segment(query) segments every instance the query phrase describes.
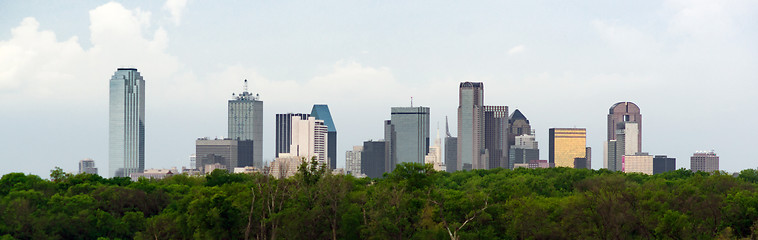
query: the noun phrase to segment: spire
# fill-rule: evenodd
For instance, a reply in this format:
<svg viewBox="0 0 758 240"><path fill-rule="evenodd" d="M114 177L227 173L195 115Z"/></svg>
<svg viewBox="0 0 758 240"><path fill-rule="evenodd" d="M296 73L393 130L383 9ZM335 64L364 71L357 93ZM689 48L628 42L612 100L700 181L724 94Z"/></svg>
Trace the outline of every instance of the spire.
<svg viewBox="0 0 758 240"><path fill-rule="evenodd" d="M248 82L246 78L244 81L243 93L244 92L248 92L248 85L247 81Z"/></svg>
<svg viewBox="0 0 758 240"><path fill-rule="evenodd" d="M452 137L449 130L449 125L448 118L446 115L446 136L448 137Z"/></svg>

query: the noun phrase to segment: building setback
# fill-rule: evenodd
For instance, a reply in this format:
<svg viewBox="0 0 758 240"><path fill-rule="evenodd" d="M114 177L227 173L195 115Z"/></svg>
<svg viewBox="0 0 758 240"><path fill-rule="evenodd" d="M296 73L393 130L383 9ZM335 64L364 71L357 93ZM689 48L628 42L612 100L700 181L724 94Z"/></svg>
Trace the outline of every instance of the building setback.
<svg viewBox="0 0 758 240"><path fill-rule="evenodd" d="M486 166L485 169L492 169L500 167L505 168L509 167L508 160L509 134L508 127L509 123L508 118L508 106L484 106L484 121L485 125L484 132L485 139L484 144L486 159L482 159L483 163L479 165Z"/></svg>
<svg viewBox="0 0 758 240"><path fill-rule="evenodd" d="M691 158L690 167L692 171L696 171L711 172L719 170L719 156L716 155L714 151L707 152L704 151L700 152L695 152Z"/></svg>
<svg viewBox="0 0 758 240"><path fill-rule="evenodd" d="M325 125L327 126L328 143L327 156L330 168L335 169L337 165L337 133L336 128L328 107L326 104L315 104L312 109L311 116L315 117L318 120L323 120Z"/></svg>
<svg viewBox="0 0 758 240"><path fill-rule="evenodd" d="M554 165L556 167L567 167L574 168L575 158L586 158L586 129L582 128L549 128L549 163Z"/></svg>
<svg viewBox="0 0 758 240"><path fill-rule="evenodd" d="M318 120L312 116L305 119L298 116L292 116L292 131L290 151L289 153L293 156L304 158L309 161L315 157L319 165L325 164L328 168L330 163L327 160L328 138L327 127L322 120Z"/></svg>
<svg viewBox="0 0 758 240"><path fill-rule="evenodd" d="M132 173L140 173L144 171L145 161L145 81L136 68L118 68L110 80L109 111L109 177L127 177Z"/></svg>
<svg viewBox="0 0 758 240"><path fill-rule="evenodd" d="M234 99L228 101L228 132L229 138L242 141L253 141L254 151L253 166L260 169L263 165L262 145L263 139L263 129L262 125L263 119L263 102L259 100L258 94L254 95L247 90L247 80L244 80L244 89L242 93L237 95Z"/></svg>
<svg viewBox="0 0 758 240"><path fill-rule="evenodd" d="M295 116L300 117L300 119L308 119L310 116L310 114L302 113L287 113L285 114L276 114L275 131L275 157L279 157L279 153L289 153L290 149L292 133L292 117Z"/></svg>
<svg viewBox="0 0 758 240"><path fill-rule="evenodd" d="M484 169L486 166L480 166L484 153L484 115L483 111L484 101L484 96L483 83L479 82L461 82L459 88L458 126L457 166L456 170Z"/></svg>
<svg viewBox="0 0 758 240"><path fill-rule="evenodd" d="M512 146L514 144L516 136L520 136L526 134L533 134L531 128L529 121L523 114L520 110L516 109L511 115L508 120L509 125L508 127L509 135L508 133L509 142Z"/></svg>
<svg viewBox="0 0 758 240"><path fill-rule="evenodd" d="M533 160L539 160L539 154L538 143L535 139L535 135L523 134L514 138L514 143L510 146L509 151L509 159L508 168L512 169L515 168L516 164L529 164Z"/></svg>
<svg viewBox="0 0 758 240"><path fill-rule="evenodd" d="M367 141L363 143L363 149L361 152L361 172L367 176L373 178L377 178L382 176L385 171L386 149L386 142L382 141Z"/></svg>

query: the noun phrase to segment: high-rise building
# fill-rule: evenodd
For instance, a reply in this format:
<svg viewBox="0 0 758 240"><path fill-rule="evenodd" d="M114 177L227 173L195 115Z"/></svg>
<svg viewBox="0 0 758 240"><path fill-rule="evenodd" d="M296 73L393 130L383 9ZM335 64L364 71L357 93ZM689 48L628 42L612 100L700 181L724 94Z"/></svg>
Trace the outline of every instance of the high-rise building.
<svg viewBox="0 0 758 240"><path fill-rule="evenodd" d="M452 136L449 130L449 126L446 115L446 133L444 150L445 154L445 159L444 159L446 167L446 172L454 172L458 170L457 165L458 167L457 154L457 148L458 144L457 141L457 137Z"/></svg>
<svg viewBox="0 0 758 240"><path fill-rule="evenodd" d="M373 178L377 178L382 176L384 172L389 172L385 170L386 154L386 142L382 141L367 141L363 143L363 149L361 152L361 172L367 176Z"/></svg>
<svg viewBox="0 0 758 240"><path fill-rule="evenodd" d="M349 174L353 175L354 176L358 176L362 175L361 168L361 153L364 147L360 146L353 146L353 150L351 151L347 151L346 154L345 171Z"/></svg>
<svg viewBox="0 0 758 240"><path fill-rule="evenodd" d="M592 159L592 154L591 147L586 147L586 155L585 153L586 159L586 164L587 169L592 169L592 163L591 165Z"/></svg>
<svg viewBox="0 0 758 240"><path fill-rule="evenodd" d="M617 139L616 131L625 126L618 123L630 122L634 122L638 124L636 133L637 135L635 139L637 140L636 149L629 155L634 155L634 153L642 151L642 116L640 112L640 108L635 104L631 102L618 102L609 108L607 131L608 141Z"/></svg>
<svg viewBox="0 0 758 240"><path fill-rule="evenodd" d="M290 149L292 133L292 122L293 116L297 116L301 119L308 119L310 116L310 114L302 113L287 113L285 114L276 114L275 139L275 157L279 157L279 153L289 153Z"/></svg>
<svg viewBox="0 0 758 240"><path fill-rule="evenodd" d="M500 167L505 168L509 167L508 160L509 135L508 126L509 126L508 115L509 111L507 106L484 106L484 121L485 125L484 132L485 139L484 144L486 158L480 159L486 163L479 164L485 166L486 169L492 169Z"/></svg>
<svg viewBox="0 0 758 240"><path fill-rule="evenodd" d="M194 153L192 154L191 154L189 158L190 162L190 169L198 169L197 167L196 154Z"/></svg>
<svg viewBox="0 0 758 240"><path fill-rule="evenodd" d="M483 109L484 103L484 96L483 83L479 82L461 82L459 88L458 126L458 136L457 159L458 161L456 169L459 170L484 169L482 158L485 152L484 143L484 113Z"/></svg>
<svg viewBox="0 0 758 240"><path fill-rule="evenodd" d="M442 152L441 139L439 135L439 129L437 129L437 133L433 146L429 147L429 151L424 160L424 164L431 164L436 171L446 171L446 166L442 158Z"/></svg>
<svg viewBox="0 0 758 240"><path fill-rule="evenodd" d="M145 162L145 82L143 78L136 68L118 68L110 80L109 125L109 173L110 177L127 177L132 173L144 172Z"/></svg>
<svg viewBox="0 0 758 240"><path fill-rule="evenodd" d="M430 138L429 135L429 119L430 109L427 107L391 107L391 124L394 129L395 138L392 144L394 149L395 164L407 162L424 164L424 158L429 151ZM394 170L394 165L391 169Z"/></svg>
<svg viewBox="0 0 758 240"><path fill-rule="evenodd" d="M705 151L699 151L694 153L691 157L691 171L699 171L708 172L719 171L719 156L716 155L714 151L707 152Z"/></svg>
<svg viewBox="0 0 758 240"><path fill-rule="evenodd" d="M218 139L200 138L196 140L196 164L198 169L208 174L211 171L205 166L215 164L217 163L223 166L223 169L231 170L238 167L252 166L254 158L254 141L230 139Z"/></svg>
<svg viewBox="0 0 758 240"><path fill-rule="evenodd" d="M604 167L612 171L622 171L622 156L627 155L635 155L638 151L638 146L639 142L637 137L639 137L638 130L639 132L638 123L634 122L618 122L616 129L616 135L615 139L607 141L604 145Z"/></svg>
<svg viewBox="0 0 758 240"><path fill-rule="evenodd" d="M79 174L83 173L94 174L98 174L98 170L95 166L95 161L89 158L85 158L85 159L79 161Z"/></svg>
<svg viewBox="0 0 758 240"><path fill-rule="evenodd" d="M397 156L395 147L397 140L397 136L394 125L393 125L391 120L384 120L385 153L384 168L387 172L393 171L396 165Z"/></svg>
<svg viewBox="0 0 758 240"><path fill-rule="evenodd" d="M575 158L586 158L586 128L549 128L549 163L552 164L556 167L565 167L574 168Z"/></svg>
<svg viewBox="0 0 758 240"><path fill-rule="evenodd" d="M524 116L520 110L516 109L511 115L508 120L509 126L508 125L509 137L509 143L512 145L514 142L516 136L520 136L526 134L531 134L532 132L530 124L528 119Z"/></svg>
<svg viewBox="0 0 758 240"><path fill-rule="evenodd" d="M248 92L247 85L247 80L244 80L244 88L242 93L237 95L234 99L228 101L228 132L229 138L244 141L253 141L254 149L253 167L259 168L263 168L263 150L262 146L263 140L263 102L259 100L259 95Z"/></svg>
<svg viewBox="0 0 758 240"><path fill-rule="evenodd" d="M533 160L539 160L539 154L538 143L535 139L535 135L523 134L514 138L514 144L510 146L509 151L509 155L508 168L512 169L516 167L516 165L521 164L520 166L524 166L523 164L529 164Z"/></svg>
<svg viewBox="0 0 758 240"><path fill-rule="evenodd" d="M670 158L665 155L656 155L653 159L653 174L657 174L665 172L674 171L676 170L676 159L674 158Z"/></svg>
<svg viewBox="0 0 758 240"><path fill-rule="evenodd" d="M291 121L292 129L291 143L290 150L290 154L294 156L303 157L307 160L309 160L315 157L319 165L324 164L328 167L330 163L327 160L328 139L327 126L325 125L323 120L318 120L312 116L305 119L299 116L293 116Z"/></svg>
<svg viewBox="0 0 758 240"><path fill-rule="evenodd" d="M328 107L326 104L315 104L312 109L311 116L315 117L318 120L323 120L325 125L327 126L328 143L327 156L331 169L335 169L337 165L337 133L336 128Z"/></svg>

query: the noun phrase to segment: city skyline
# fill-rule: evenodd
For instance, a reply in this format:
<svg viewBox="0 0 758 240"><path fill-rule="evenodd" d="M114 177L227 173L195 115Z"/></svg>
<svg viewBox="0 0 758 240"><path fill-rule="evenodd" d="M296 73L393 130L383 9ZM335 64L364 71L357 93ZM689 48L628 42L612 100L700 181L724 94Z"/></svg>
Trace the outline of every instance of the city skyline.
<svg viewBox="0 0 758 240"><path fill-rule="evenodd" d="M117 67L137 67L148 79L146 114L145 168L166 168L185 165L196 138L220 136L227 132L226 102L239 88L241 79L250 79L250 86L267 102L263 114L263 161L273 161L275 113L301 112L316 104L328 104L334 120L340 124L337 166L344 167L344 152L368 139L382 139L382 121L390 112L390 106L405 106L411 96L416 104L431 107L430 126L443 124L445 115L450 117L451 132L456 133L457 84L467 81L486 83L489 102L526 112L537 139L545 150L549 127L587 127L587 146L594 148L593 169L601 168L608 106L619 101L635 102L642 108L645 120L642 151L674 157L679 167L689 166L688 158L694 151L715 149L721 158L720 168L732 172L757 166L749 160L748 136L758 135L758 128L751 123L758 100L750 91L758 88L755 70L755 18L758 8L754 2L707 3L674 1L612 4L600 2L577 5L533 3L460 3L433 6L438 12L425 12L429 4L405 3L371 5L358 3L323 3L330 7L322 16L311 3L294 6L280 3L231 3L225 6L208 3L165 4L161 2L61 3L34 4L21 1L0 2L0 109L4 117L2 146L9 159L24 159L18 166L0 168L0 173L23 172L46 176L55 165L74 173L79 159L92 158L103 174L108 160L108 77ZM220 14L231 8L245 10L245 14ZM528 28L521 25L521 18L534 19ZM547 159L547 151L541 151L541 159ZM251 27L239 30L240 22ZM207 23L206 18L215 18L214 24ZM697 118L681 119L695 113Z"/></svg>

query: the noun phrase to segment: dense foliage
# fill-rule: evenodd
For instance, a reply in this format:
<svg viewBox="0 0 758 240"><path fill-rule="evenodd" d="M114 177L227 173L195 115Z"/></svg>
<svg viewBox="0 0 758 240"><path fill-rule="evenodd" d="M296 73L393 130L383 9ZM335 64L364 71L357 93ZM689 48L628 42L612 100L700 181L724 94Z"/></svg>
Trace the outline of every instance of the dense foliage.
<svg viewBox="0 0 758 240"><path fill-rule="evenodd" d="M287 179L275 179L259 174L230 174L218 170L202 178L178 175L162 180L141 180L133 183L126 178L107 179L88 174L70 175L58 169L52 171L51 180L20 173L7 174L0 179L0 239L368 239L669 239L758 238L758 171L751 169L745 170L737 177L720 173L693 173L684 169L653 176L596 170L559 168L506 170L502 169L465 171L453 173L436 172L429 166L414 164L399 165L396 170L380 179L357 179L351 176L333 175L324 172L314 165L303 164L297 176Z"/></svg>

